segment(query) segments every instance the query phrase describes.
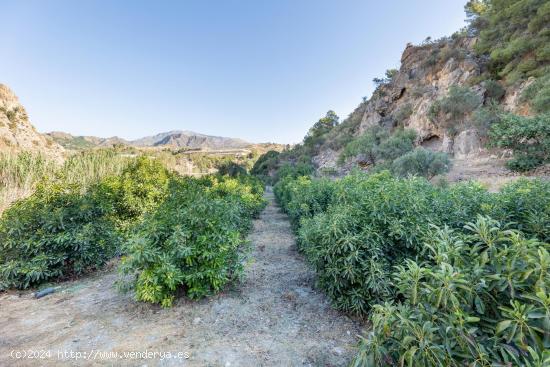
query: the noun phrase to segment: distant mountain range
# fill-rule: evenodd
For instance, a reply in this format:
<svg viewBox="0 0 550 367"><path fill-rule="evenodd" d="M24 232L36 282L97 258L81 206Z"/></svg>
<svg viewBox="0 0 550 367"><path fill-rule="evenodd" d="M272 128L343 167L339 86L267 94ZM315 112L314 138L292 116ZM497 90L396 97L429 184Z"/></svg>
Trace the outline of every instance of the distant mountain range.
<svg viewBox="0 0 550 367"><path fill-rule="evenodd" d="M212 150L235 149L243 148L253 145L241 139L206 135L189 131L175 130L141 138L136 140L126 140L118 137L102 138L91 136L74 136L70 134L62 132L51 132L46 134L63 147L70 150L85 149L96 147L110 147L116 145L125 145L139 147L151 147L182 148L202 150Z"/></svg>

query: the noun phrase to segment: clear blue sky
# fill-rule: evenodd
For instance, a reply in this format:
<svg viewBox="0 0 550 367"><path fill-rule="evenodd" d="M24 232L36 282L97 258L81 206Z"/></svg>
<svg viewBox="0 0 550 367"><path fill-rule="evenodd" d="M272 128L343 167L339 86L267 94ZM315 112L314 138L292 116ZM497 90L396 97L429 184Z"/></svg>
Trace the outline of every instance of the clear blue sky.
<svg viewBox="0 0 550 367"><path fill-rule="evenodd" d="M383 1L327 0L123 1L99 0L0 0L2 15L2 29L0 33L0 82L9 85L21 99L36 127L42 132L58 130L78 135L119 136L130 139L176 129L185 129L208 134L243 138L253 142L273 141L285 143L299 142L310 126L332 108L343 119L373 90L372 79L383 74L386 69L398 66L401 53L407 42L419 43L428 36L435 38L452 33L464 25L463 0L387 0Z"/></svg>

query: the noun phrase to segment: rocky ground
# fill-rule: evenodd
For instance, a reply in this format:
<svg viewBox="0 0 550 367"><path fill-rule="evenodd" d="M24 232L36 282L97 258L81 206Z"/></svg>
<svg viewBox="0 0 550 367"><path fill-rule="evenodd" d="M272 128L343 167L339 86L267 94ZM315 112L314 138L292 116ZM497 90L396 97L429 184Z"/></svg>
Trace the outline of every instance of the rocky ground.
<svg viewBox="0 0 550 367"><path fill-rule="evenodd" d="M113 287L118 275L114 269L80 280L61 284L58 292L36 300L31 292L9 292L0 296L0 366L56 366L60 365L127 366L343 366L348 364L353 355L361 325L331 308L330 303L323 294L314 288L314 275L297 252L288 220L274 204L272 193L266 193L270 203L255 225L249 238L252 250L243 281L229 288L222 294L196 302L181 297L171 309L162 309L157 306L135 302L130 295L121 294ZM153 358L142 359L128 352L162 352ZM28 358L29 352L34 352L36 358ZM13 359L25 353L27 358Z"/></svg>

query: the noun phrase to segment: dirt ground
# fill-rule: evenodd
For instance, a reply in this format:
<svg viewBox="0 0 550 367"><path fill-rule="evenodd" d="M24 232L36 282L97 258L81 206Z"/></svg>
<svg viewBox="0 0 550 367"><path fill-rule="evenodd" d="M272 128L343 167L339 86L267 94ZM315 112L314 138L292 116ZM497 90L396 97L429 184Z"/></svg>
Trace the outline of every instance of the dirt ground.
<svg viewBox="0 0 550 367"><path fill-rule="evenodd" d="M314 288L314 275L295 248L294 240L287 217L274 205L272 192L268 192L269 205L254 224L254 228L249 238L252 248L244 279L219 295L196 302L183 298L178 299L174 307L167 309L134 301L130 295L119 293L114 286L117 275L114 269L75 281L59 284L58 292L36 300L31 292L11 292L0 294L0 366L54 366L75 365L98 366L342 366L348 364L353 355L361 325L331 308L329 301L322 293Z"/></svg>
<svg viewBox="0 0 550 367"><path fill-rule="evenodd" d="M499 190L503 185L516 180L522 177L536 177L544 179L550 179L550 165L543 166L528 174L515 172L511 171L505 167L506 160L497 158L489 155L483 156L470 159L454 160L450 172L445 175L446 179L450 182L457 182L473 180L486 185L489 190L494 192Z"/></svg>

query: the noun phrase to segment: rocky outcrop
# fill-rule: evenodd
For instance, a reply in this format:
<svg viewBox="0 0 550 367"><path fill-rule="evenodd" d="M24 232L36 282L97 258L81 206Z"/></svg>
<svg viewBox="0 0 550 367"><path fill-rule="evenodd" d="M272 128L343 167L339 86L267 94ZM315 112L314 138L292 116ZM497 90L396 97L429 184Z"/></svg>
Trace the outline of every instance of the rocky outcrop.
<svg viewBox="0 0 550 367"><path fill-rule="evenodd" d="M434 102L446 96L451 86L469 86L479 97L480 104L485 102L487 91L475 80L484 70L484 60L479 58L472 49L477 39L464 35L460 35L417 46L407 45L402 55L400 68L394 76L380 85L366 103L359 127L355 135L359 135L372 126L379 125L391 128L402 127L413 129L417 132L417 144L433 150L446 152L457 158L474 157L485 153L480 135L468 118L459 126L454 126L450 129L435 118L430 115L430 108ZM528 114L528 109L521 101L521 92L533 81L529 80L518 86L506 88L502 103L503 109L520 114ZM335 166L339 154L327 146L321 149L319 154L313 160L319 168Z"/></svg>
<svg viewBox="0 0 550 367"><path fill-rule="evenodd" d="M26 111L19 101L16 95L6 85L0 84L0 152L16 152L27 151L41 153L56 160L62 160L64 149L50 138L40 134L30 122Z"/></svg>

